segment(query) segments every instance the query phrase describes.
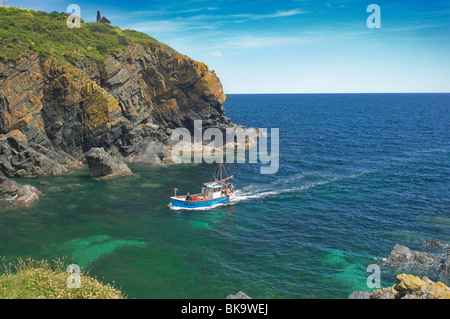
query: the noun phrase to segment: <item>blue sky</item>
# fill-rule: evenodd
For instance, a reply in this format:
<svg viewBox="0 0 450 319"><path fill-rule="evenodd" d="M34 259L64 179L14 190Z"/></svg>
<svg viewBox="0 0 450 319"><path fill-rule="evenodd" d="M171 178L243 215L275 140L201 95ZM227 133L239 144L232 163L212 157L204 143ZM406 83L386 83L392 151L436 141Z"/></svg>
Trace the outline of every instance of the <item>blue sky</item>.
<svg viewBox="0 0 450 319"><path fill-rule="evenodd" d="M195 0L174 1L170 0L136 1L100 0L96 1L74 0L67 1L59 0L7 0L7 4L45 11L66 11L68 4L75 3L81 7L81 16L87 23L95 20L97 7L116 26L142 31L196 60L204 62L217 73L223 84L225 93L306 93L386 92L450 92L450 1L348 0L334 1L306 0L276 1L260 0L256 1L228 0L217 1ZM373 3L380 6L381 28L368 28L366 21L371 13L366 12L367 6Z"/></svg>

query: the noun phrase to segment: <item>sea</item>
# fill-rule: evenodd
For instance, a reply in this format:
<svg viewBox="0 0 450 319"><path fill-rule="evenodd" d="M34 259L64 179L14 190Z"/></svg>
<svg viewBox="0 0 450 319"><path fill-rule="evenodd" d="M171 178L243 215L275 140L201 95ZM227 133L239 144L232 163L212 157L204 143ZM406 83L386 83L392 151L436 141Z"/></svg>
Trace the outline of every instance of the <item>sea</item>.
<svg viewBox="0 0 450 319"><path fill-rule="evenodd" d="M175 187L179 194L200 191L201 185L211 179L217 164L198 163L171 165L159 167L130 167L135 175L106 181L91 178L87 167L66 176L15 180L37 187L44 194L36 205L26 209L5 205L0 206L0 255L11 261L20 258L47 259L64 258L103 282L113 284L129 298L146 299L222 299L241 290L251 298L272 299L346 299L355 289L370 292L376 288L376 275L382 288L395 284L396 271L386 266L385 260L397 243L415 250L426 251L425 240L431 239L450 245L450 94L229 94L224 106L233 123L255 128L278 129L278 170L272 174L261 174L261 168L268 165L261 162L228 163L237 188L234 198L227 203L203 210L175 210L168 206ZM445 250L431 252L444 258Z"/></svg>

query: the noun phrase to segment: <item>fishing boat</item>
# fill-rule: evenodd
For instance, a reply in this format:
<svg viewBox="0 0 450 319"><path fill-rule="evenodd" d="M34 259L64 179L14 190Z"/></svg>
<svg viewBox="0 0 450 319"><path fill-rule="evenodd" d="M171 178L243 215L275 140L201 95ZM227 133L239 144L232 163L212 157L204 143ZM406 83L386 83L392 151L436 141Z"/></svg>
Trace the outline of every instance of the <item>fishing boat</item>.
<svg viewBox="0 0 450 319"><path fill-rule="evenodd" d="M171 197L171 206L175 208L180 208L191 209L208 207L228 201L231 198L236 187L231 182L233 176L226 164L220 163L214 173L210 182L204 183L202 188L201 193L193 194L188 193L185 195L177 195L176 193L178 189L174 188L175 195Z"/></svg>

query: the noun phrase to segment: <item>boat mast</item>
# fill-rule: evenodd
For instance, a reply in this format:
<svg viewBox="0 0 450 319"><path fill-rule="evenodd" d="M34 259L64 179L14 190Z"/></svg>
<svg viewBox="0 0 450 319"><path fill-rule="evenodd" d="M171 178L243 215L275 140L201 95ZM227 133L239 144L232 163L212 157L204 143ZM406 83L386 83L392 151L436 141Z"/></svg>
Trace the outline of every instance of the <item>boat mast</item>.
<svg viewBox="0 0 450 319"><path fill-rule="evenodd" d="M232 172L227 167L226 163L220 162L219 165L215 170L212 178L211 181L221 181L224 179L228 180L229 179L233 177L232 174Z"/></svg>

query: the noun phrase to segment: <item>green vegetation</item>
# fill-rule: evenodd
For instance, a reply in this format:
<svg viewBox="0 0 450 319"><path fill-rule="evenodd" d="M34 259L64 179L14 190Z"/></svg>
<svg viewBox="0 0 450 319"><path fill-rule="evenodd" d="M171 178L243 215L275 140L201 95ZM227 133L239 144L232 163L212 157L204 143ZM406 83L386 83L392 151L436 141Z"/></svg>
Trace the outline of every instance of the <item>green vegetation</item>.
<svg viewBox="0 0 450 319"><path fill-rule="evenodd" d="M5 61L15 59L26 54L30 50L34 51L44 58L54 57L60 62L71 62L80 61L89 58L100 64L104 62L105 57L115 51L124 50L130 42L159 45L175 53L176 51L145 34L132 30L122 30L113 26L101 23L81 23L81 28L68 28L66 24L69 14L54 12L50 13L9 7L0 7L0 60Z"/></svg>
<svg viewBox="0 0 450 319"><path fill-rule="evenodd" d="M7 263L4 257L0 267L0 299L122 299L124 298L121 292L108 284L104 285L94 278L88 276L88 274L81 274L81 288L69 288L67 283L70 273L66 272L68 265L64 260L57 259L50 262L45 260L37 261L30 259L24 260L20 258L15 262Z"/></svg>

